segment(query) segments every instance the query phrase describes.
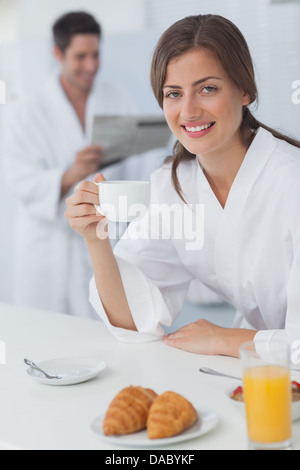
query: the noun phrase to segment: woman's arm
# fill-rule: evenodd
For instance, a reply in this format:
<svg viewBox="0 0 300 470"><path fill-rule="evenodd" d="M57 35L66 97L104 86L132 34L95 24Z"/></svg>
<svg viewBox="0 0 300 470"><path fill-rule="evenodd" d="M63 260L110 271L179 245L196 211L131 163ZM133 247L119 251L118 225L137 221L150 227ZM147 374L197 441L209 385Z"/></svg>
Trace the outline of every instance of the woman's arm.
<svg viewBox="0 0 300 470"><path fill-rule="evenodd" d="M138 330L131 314L119 268L108 237L102 235L106 219L97 213L94 204L99 204L98 187L91 182L85 181L77 186L72 196L66 200L67 206L66 216L69 220L71 227L84 237L91 257L97 291L110 324L115 327L133 331ZM199 354L209 354L233 356L237 357L239 353L239 348L242 343L249 340L253 340L256 332L252 330L223 328L204 320L200 320L184 327L164 338L165 344ZM160 274L163 269L169 272L175 272L175 263L171 270L169 264L165 262L160 268ZM95 182L104 181L103 175L97 175ZM123 248L126 252L126 242ZM150 291L153 298L154 292ZM172 258L170 253L169 262ZM156 302L160 303L157 298Z"/></svg>
<svg viewBox="0 0 300 470"><path fill-rule="evenodd" d="M136 327L130 311L119 270L115 257L113 253L108 235L100 238L97 234L97 230L101 226L102 232L105 218L98 214L93 204L99 205L98 187L93 183L85 181L79 184L75 189L74 194L66 200L67 208L65 215L69 220L70 226L85 238L86 242L92 261L97 289L109 321L113 326L136 331ZM95 181L97 182L106 180L102 175L97 175Z"/></svg>
<svg viewBox="0 0 300 470"><path fill-rule="evenodd" d="M112 326L134 331L138 330L137 329L130 311L123 285L117 262L113 253L109 239L104 240L86 240L93 266L95 280L100 299L107 316Z"/></svg>

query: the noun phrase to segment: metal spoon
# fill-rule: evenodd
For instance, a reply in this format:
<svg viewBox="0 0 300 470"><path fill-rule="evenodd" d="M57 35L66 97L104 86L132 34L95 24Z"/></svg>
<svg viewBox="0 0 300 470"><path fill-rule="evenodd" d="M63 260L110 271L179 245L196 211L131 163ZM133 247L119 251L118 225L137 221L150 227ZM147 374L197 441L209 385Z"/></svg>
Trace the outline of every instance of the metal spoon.
<svg viewBox="0 0 300 470"><path fill-rule="evenodd" d="M221 373L212 369L204 367L199 369L201 373L202 372L208 374L219 376L231 378L236 379L241 381L242 379L238 377L229 375L227 374Z"/></svg>
<svg viewBox="0 0 300 470"><path fill-rule="evenodd" d="M47 373L35 364L35 363L28 359L24 359L24 361L27 365L36 370L40 372L44 375L46 379L61 379L63 378L59 376L55 376L47 374Z"/></svg>

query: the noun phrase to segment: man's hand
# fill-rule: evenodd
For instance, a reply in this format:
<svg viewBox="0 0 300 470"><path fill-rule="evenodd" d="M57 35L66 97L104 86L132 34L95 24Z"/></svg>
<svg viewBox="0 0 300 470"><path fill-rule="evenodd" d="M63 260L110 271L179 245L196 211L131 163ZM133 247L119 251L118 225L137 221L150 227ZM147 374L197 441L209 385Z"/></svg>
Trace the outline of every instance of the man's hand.
<svg viewBox="0 0 300 470"><path fill-rule="evenodd" d="M92 174L98 171L100 167L101 163L103 159L103 151L102 147L98 146L91 145L83 149L76 154L75 160L71 167L65 172L62 179L61 190L61 197L65 196L73 185L83 180Z"/></svg>
<svg viewBox="0 0 300 470"><path fill-rule="evenodd" d="M72 165L73 171L77 178L77 181L81 181L93 173L97 172L99 168L103 158L103 151L102 147L98 146L88 146L77 153L74 164Z"/></svg>

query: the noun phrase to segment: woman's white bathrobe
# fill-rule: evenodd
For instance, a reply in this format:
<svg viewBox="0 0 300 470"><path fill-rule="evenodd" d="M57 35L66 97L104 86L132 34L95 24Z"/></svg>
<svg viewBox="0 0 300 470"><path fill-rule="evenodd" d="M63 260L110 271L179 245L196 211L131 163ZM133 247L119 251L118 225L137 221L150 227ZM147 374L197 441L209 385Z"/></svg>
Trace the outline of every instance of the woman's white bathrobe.
<svg viewBox="0 0 300 470"><path fill-rule="evenodd" d="M54 73L48 80L39 92L22 104L15 117L6 140L4 160L5 175L10 188L18 203L14 238L13 303L91 318L96 318L95 314L88 301L89 281L92 275L92 267L84 240L69 227L69 223L64 216L65 200L60 201L61 181L62 175L74 161L77 152L90 144L91 140L93 118L95 114L132 114L136 111L131 99L125 90L118 85L98 80L89 96L86 109L86 132L83 132L81 125L73 107L67 98L61 86L58 73ZM128 160L105 169L106 179L147 178L159 166L156 155L151 154Z"/></svg>
<svg viewBox="0 0 300 470"><path fill-rule="evenodd" d="M165 236L157 240L157 233L144 237L148 227L157 226L158 205L177 206L183 210L184 204L175 191L171 183L171 167L167 164L152 175L152 208L149 212L150 221L146 216L131 227L132 241L129 233L116 245L115 252L129 304L138 332L128 331L113 327L108 321L97 292L93 278L90 287L90 299L95 309L113 334L121 340L134 342L155 340L164 334L163 325L170 326L180 311L191 280L198 279L236 308L237 314L234 326L258 329L256 340L263 339L270 341L284 338L292 342L300 340L300 150L274 137L260 127L233 184L225 208L221 207L196 159L180 164L178 172L179 179L186 201L195 212L197 207L204 209L204 219L200 209L198 215L204 236L202 243L198 225L198 244L193 245L193 227L181 237L170 235L169 239ZM137 240L138 232L142 236Z"/></svg>

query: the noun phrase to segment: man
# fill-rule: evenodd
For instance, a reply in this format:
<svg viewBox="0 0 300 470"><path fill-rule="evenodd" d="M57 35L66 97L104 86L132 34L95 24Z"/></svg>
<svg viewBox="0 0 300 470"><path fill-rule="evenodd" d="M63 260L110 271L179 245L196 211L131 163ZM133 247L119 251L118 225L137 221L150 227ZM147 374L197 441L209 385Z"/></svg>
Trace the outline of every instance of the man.
<svg viewBox="0 0 300 470"><path fill-rule="evenodd" d="M65 14L54 25L54 54L59 64L59 72L50 77L43 87L18 110L7 140L4 165L8 183L18 203L14 244L13 303L91 318L96 316L88 301L88 285L93 272L84 242L70 228L64 216L66 196L78 182L90 176L100 168L102 156L101 147L90 145L94 114L131 114L136 111L129 97L121 87L96 79L100 63L99 55L101 36L101 27L92 16L83 12ZM133 163L127 162L106 168L106 178L113 179L133 178L131 171Z"/></svg>

